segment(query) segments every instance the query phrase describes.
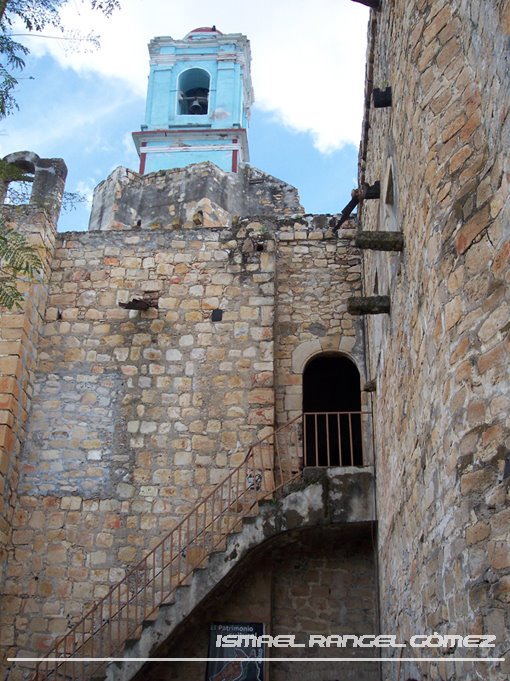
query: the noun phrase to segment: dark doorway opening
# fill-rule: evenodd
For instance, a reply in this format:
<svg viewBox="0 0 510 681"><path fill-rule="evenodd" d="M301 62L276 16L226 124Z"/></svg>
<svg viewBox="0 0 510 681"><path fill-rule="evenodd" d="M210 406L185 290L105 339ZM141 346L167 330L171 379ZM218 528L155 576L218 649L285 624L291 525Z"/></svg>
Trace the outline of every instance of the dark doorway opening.
<svg viewBox="0 0 510 681"><path fill-rule="evenodd" d="M305 369L303 379L304 444L305 448L304 458L305 466L363 466L361 423L361 400L359 371L351 360L341 355L320 355L309 362Z"/></svg>

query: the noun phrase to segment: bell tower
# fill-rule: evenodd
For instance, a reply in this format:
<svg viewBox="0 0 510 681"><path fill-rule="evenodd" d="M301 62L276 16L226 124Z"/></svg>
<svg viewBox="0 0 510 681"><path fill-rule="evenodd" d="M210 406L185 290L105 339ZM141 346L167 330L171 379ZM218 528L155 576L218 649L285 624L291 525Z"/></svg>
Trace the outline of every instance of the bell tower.
<svg viewBox="0 0 510 681"><path fill-rule="evenodd" d="M196 28L179 41L166 36L154 38L149 44L150 64L145 120L140 131L132 134L140 159L140 173L177 168L209 160L226 172L237 172L239 164L249 160L247 130L253 95L250 71L250 47L248 39L242 34L223 34L215 26Z"/></svg>

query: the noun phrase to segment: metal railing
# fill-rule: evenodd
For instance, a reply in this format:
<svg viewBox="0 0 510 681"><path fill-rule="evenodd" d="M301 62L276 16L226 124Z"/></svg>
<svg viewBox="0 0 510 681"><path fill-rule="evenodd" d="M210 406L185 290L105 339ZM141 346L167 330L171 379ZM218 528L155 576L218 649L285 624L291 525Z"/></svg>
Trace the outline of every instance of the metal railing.
<svg viewBox="0 0 510 681"><path fill-rule="evenodd" d="M308 412L303 415L303 455L304 465L309 467L356 466L363 466L368 464L368 422L369 412L363 411L353 412Z"/></svg>
<svg viewBox="0 0 510 681"><path fill-rule="evenodd" d="M144 623L155 619L160 606L171 601L172 594L178 586L188 583L193 570L205 564L211 553L225 548L228 535L240 529L244 518L257 514L259 501L269 497L277 490L300 475L302 467L303 435L301 415L252 446L242 463L234 469L152 550L83 617L37 664L33 680L70 681L87 681L104 678L108 662L93 658L107 658L119 656L128 641L139 639Z"/></svg>

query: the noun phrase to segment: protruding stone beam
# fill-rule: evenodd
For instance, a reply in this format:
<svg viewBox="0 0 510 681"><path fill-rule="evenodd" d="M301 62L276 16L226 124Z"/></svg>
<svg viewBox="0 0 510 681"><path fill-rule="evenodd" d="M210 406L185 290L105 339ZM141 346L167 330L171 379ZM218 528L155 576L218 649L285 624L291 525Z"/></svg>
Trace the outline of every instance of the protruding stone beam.
<svg viewBox="0 0 510 681"><path fill-rule="evenodd" d="M355 246L361 249L366 249L384 251L402 251L404 243L402 232L388 231L361 231L356 234L355 239Z"/></svg>
<svg viewBox="0 0 510 681"><path fill-rule="evenodd" d="M347 304L347 309L348 313L358 316L362 315L379 314L388 314L390 311L390 296L370 296L368 297L353 297L348 299Z"/></svg>
<svg viewBox="0 0 510 681"><path fill-rule="evenodd" d="M364 386L362 390L369 393L376 392L377 388L377 381L376 379L372 379L372 380L367 382Z"/></svg>
<svg viewBox="0 0 510 681"><path fill-rule="evenodd" d="M352 1L357 2L366 6L372 9L379 10L381 6L381 0L354 0Z"/></svg>
<svg viewBox="0 0 510 681"><path fill-rule="evenodd" d="M341 212L341 217L334 229L335 232L350 218L351 214L354 209L359 203L358 189L351 192L351 200Z"/></svg>

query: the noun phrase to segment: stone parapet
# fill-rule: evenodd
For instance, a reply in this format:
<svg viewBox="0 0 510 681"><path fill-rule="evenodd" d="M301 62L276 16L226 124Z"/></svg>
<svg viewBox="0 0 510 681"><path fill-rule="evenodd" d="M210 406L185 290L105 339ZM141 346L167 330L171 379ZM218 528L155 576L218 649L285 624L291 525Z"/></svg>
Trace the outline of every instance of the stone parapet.
<svg viewBox="0 0 510 681"><path fill-rule="evenodd" d="M138 227L143 230L165 229L170 230L223 227L229 227L240 217L258 215L269 217L303 213L296 188L251 166L242 166L237 173L224 172L209 161L173 170L159 171L142 176L131 170L119 167L95 189L89 226L89 230L124 230Z"/></svg>

